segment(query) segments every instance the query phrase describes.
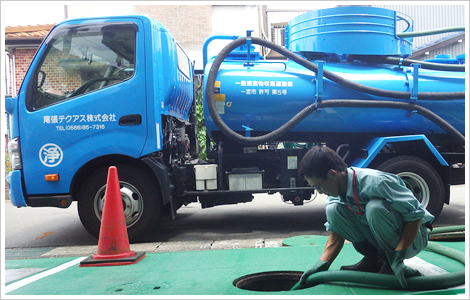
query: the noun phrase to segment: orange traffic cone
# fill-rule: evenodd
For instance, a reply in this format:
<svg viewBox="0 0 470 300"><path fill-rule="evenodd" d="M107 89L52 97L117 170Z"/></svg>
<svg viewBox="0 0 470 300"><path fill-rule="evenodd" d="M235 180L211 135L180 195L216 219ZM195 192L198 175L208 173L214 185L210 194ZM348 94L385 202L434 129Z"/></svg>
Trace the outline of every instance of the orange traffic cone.
<svg viewBox="0 0 470 300"><path fill-rule="evenodd" d="M145 252L135 252L130 250L128 235L125 221L117 169L115 166L111 166L108 171L107 185L106 190L98 244L98 249L97 253L80 262L80 267L97 266L109 266L134 264L145 257Z"/></svg>

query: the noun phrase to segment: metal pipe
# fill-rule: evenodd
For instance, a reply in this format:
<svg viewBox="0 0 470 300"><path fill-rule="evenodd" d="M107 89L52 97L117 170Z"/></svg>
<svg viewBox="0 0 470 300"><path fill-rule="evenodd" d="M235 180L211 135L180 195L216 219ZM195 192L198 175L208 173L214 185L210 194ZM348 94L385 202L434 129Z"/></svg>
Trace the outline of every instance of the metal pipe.
<svg viewBox="0 0 470 300"><path fill-rule="evenodd" d="M434 63L416 60L408 59L404 59L396 57L373 56L359 55L349 55L349 58L353 60L357 60L366 62L379 63L389 64L403 66L409 66L416 63L420 64L422 69L438 70L447 71L454 71L465 72L465 65L450 64L438 63Z"/></svg>
<svg viewBox="0 0 470 300"><path fill-rule="evenodd" d="M237 36L233 36L215 35L217 36L212 36L210 37L204 42L203 47L203 69L204 69L207 63L208 57L207 59L208 51L208 45L214 40L235 40L239 37Z"/></svg>
<svg viewBox="0 0 470 300"><path fill-rule="evenodd" d="M423 36L432 35L450 32L454 32L465 31L465 27L461 26L459 27L450 27L438 29L424 31L408 32L396 33L397 37L401 38L416 37Z"/></svg>

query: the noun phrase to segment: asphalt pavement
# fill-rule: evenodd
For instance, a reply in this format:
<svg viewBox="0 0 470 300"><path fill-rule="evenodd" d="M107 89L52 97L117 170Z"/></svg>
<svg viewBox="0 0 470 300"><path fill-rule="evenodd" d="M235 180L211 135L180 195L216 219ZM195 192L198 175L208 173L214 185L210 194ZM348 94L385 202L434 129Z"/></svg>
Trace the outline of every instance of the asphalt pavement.
<svg viewBox="0 0 470 300"><path fill-rule="evenodd" d="M54 208L14 208L8 201L4 201L5 239L5 293L9 295L210 295L255 295L259 296L316 295L462 295L466 292L463 264L423 250L416 258L407 262L431 280L433 276L451 277L459 281L454 285L435 291L405 291L395 288L369 288L344 282L333 284L325 284L299 291L272 291L237 287L236 283L247 277L260 279L270 275L283 276L286 271L299 274L317 260L324 247L327 233L324 229L324 198L320 197L304 206L296 207L283 203L277 195L257 195L251 203L215 207L203 210L195 203L182 207L176 220L166 218L162 220L160 231L148 236L148 242L129 245L132 251L146 253L146 257L134 265L91 268L79 268L78 264L87 257L97 253L98 241L87 233L80 223L75 206L65 210ZM467 194L464 186L452 187L451 206L446 206L434 226L439 227L465 224ZM359 255L348 242L330 270L338 270L340 266L361 259ZM293 238L303 240L301 247L283 247L285 241ZM456 242L449 244L460 252L464 251L465 242ZM280 279L276 278L269 285L277 286ZM259 283L264 289L265 281Z"/></svg>
<svg viewBox="0 0 470 300"><path fill-rule="evenodd" d="M180 209L174 221L169 217L163 218L158 231L151 234L141 243L130 245L134 251L161 252L202 250L209 249L230 249L276 247L282 246L282 240L290 236L313 235L327 235L323 225L325 221L324 210L325 195L320 195L310 203L297 207L283 203L278 194L272 195L259 194L249 203L220 206L202 210L199 204L193 203ZM7 199L3 210L5 223L5 247L6 259L90 255L96 252L98 240L89 235L80 223L75 202L69 209L47 208L14 208ZM434 225L438 227L465 224L466 207L464 202L467 198L465 185L451 187L451 205L445 205L441 215Z"/></svg>

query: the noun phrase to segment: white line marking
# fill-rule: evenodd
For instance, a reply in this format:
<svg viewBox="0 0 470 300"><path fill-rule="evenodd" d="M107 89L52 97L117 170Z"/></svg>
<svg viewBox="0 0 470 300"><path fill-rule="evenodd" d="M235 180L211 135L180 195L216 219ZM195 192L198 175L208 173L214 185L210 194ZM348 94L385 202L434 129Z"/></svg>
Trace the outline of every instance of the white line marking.
<svg viewBox="0 0 470 300"><path fill-rule="evenodd" d="M404 260L405 265L406 265L417 270L423 274L425 276L430 276L446 274L448 273L447 271L437 266L427 262L415 256L414 258Z"/></svg>
<svg viewBox="0 0 470 300"><path fill-rule="evenodd" d="M43 272L32 276L13 283L5 287L5 294L6 294L24 286L43 278L59 272L79 263L81 261L85 259L87 257L81 257L63 264L58 266L54 268Z"/></svg>

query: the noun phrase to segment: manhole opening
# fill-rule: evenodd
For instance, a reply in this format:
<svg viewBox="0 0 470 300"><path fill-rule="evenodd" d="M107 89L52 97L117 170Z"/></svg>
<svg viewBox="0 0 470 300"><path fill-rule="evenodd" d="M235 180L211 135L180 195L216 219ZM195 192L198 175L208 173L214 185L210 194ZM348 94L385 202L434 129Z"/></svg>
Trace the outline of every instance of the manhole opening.
<svg viewBox="0 0 470 300"><path fill-rule="evenodd" d="M234 279L233 285L238 288L245 290L265 292L288 291L299 281L301 276L304 272L296 271L274 271L270 272L265 272L246 275L235 280Z"/></svg>

